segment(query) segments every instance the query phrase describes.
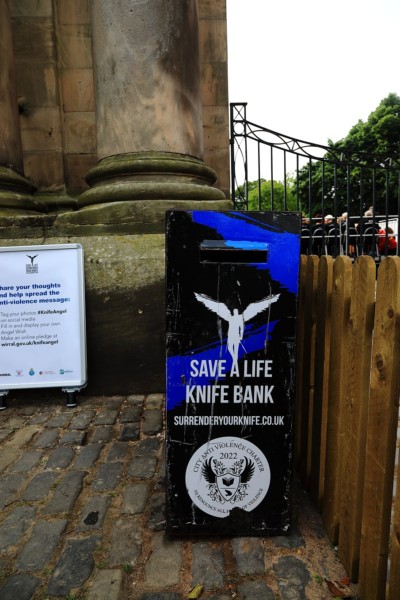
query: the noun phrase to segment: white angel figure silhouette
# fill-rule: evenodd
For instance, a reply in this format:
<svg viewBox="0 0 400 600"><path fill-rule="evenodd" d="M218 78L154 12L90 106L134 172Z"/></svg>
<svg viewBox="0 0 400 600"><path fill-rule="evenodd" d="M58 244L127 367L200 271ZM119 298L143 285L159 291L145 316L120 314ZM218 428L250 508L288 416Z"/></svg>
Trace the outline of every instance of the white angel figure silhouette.
<svg viewBox="0 0 400 600"><path fill-rule="evenodd" d="M215 313L220 317L228 322L227 349L232 357L233 363L232 368L237 369L239 347L244 334L244 323L248 321L261 312L267 309L273 303L279 299L280 294L271 295L259 301L249 304L247 308L240 314L236 308L231 312L225 304L214 300L207 296L202 294L195 293L196 299L207 307L211 311Z"/></svg>

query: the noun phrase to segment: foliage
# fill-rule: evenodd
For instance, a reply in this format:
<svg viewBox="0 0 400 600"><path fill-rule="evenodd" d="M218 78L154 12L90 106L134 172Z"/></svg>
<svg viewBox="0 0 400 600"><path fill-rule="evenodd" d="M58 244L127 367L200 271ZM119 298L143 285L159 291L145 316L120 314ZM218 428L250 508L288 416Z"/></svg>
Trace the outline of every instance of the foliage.
<svg viewBox="0 0 400 600"><path fill-rule="evenodd" d="M351 129L347 136L335 143L329 140L329 149L321 161L311 161L299 171L298 182L300 198L304 206L311 204L313 213L319 212L339 214L344 211L354 214L360 214L373 205L376 213L398 213L397 200L400 163L400 97L393 93L388 95L369 116L366 122L360 120Z"/></svg>
<svg viewBox="0 0 400 600"><path fill-rule="evenodd" d="M248 182L247 187L248 210L272 210L279 211L288 210L293 211L298 210L295 189L293 179L289 177L286 183L286 187L283 182L262 179ZM238 187L235 193L238 205L240 206L240 199L246 199L245 186L243 185Z"/></svg>

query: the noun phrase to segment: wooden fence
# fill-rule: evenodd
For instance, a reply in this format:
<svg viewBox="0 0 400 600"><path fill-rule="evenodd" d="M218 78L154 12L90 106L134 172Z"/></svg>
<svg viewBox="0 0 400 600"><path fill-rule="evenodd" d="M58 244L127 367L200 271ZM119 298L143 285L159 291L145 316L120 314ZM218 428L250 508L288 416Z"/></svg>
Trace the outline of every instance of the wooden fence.
<svg viewBox="0 0 400 600"><path fill-rule="evenodd" d="M301 256L297 358L296 460L301 479L321 513L326 531L332 543L338 546L338 555L352 581L358 581L360 600L400 600L400 484L393 486L398 465L396 459L396 446L399 409L400 374L400 257L388 257L381 262L377 274L375 261L369 256L359 257L353 264L350 258L343 256L333 259L329 256Z"/></svg>

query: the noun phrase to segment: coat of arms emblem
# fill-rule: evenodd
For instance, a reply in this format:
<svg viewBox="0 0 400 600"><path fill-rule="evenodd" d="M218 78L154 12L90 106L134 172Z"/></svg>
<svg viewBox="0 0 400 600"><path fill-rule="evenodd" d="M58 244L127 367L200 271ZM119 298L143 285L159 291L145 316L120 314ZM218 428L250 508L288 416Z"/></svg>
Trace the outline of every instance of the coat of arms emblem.
<svg viewBox="0 0 400 600"><path fill-rule="evenodd" d="M235 503L244 499L247 494L248 484L254 473L254 463L248 457L236 461L229 467L221 461L216 459L210 459L203 464L202 473L208 484L208 494L214 501Z"/></svg>

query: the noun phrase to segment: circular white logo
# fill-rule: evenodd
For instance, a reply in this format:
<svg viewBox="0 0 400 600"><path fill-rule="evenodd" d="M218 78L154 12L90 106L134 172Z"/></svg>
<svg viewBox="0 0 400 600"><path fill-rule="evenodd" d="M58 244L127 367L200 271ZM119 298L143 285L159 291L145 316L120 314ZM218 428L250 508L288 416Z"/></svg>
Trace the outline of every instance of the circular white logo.
<svg viewBox="0 0 400 600"><path fill-rule="evenodd" d="M194 453L189 462L186 471L186 486L190 497L194 504L205 513L221 518L227 517L232 509L237 507L250 512L259 505L267 493L270 483L270 468L266 458L259 448L247 440L235 437L221 437L210 441L203 445Z"/></svg>

